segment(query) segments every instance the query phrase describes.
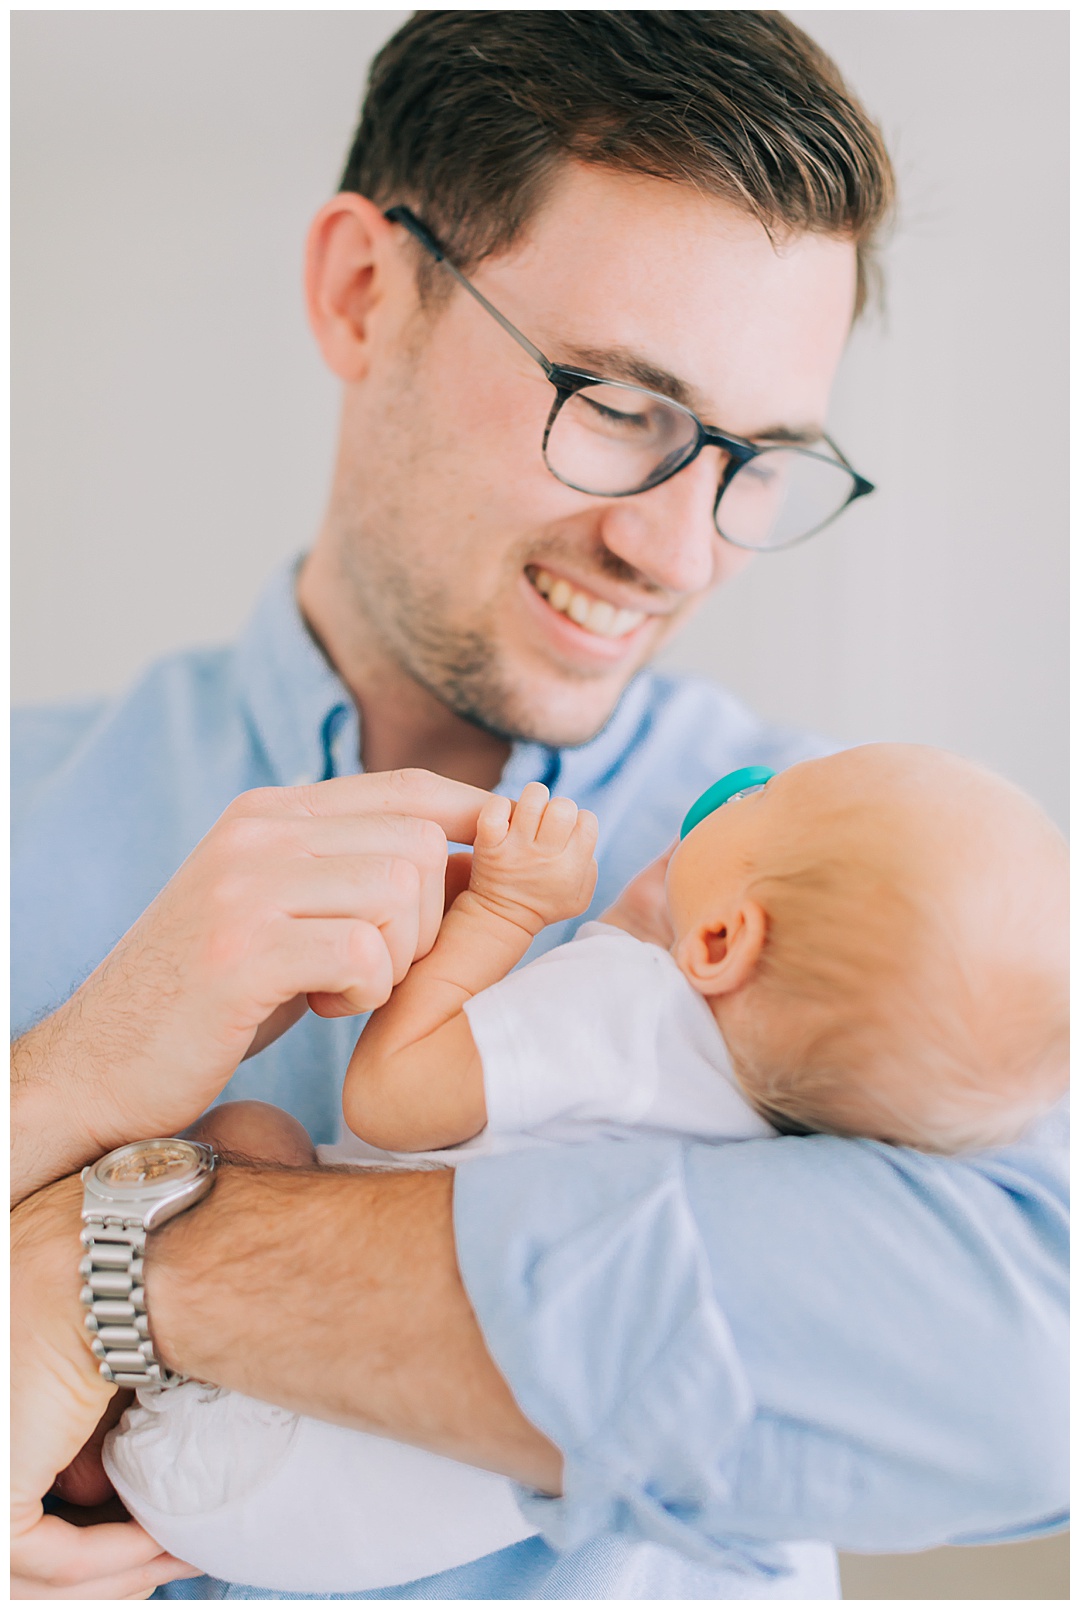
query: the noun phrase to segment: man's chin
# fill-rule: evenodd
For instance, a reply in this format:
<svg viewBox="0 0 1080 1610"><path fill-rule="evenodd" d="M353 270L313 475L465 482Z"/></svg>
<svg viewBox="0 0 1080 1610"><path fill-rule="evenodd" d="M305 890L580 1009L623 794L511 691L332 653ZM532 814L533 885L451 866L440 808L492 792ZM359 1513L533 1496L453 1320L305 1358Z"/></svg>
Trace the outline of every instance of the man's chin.
<svg viewBox="0 0 1080 1610"><path fill-rule="evenodd" d="M409 667L414 678L459 718L503 742L531 742L555 749L580 747L591 741L606 726L630 683L644 667L641 661L589 675L551 666L523 653L497 652L476 635L463 644L455 643L456 652L432 668Z"/></svg>
<svg viewBox="0 0 1080 1610"><path fill-rule="evenodd" d="M595 686L588 688L589 697L583 697L580 688L571 698L565 695L546 701L535 699L507 700L501 709L485 713L469 712L467 718L494 735L511 742L530 742L554 749L579 748L587 744L599 734L610 720L632 677L606 690L601 698Z"/></svg>

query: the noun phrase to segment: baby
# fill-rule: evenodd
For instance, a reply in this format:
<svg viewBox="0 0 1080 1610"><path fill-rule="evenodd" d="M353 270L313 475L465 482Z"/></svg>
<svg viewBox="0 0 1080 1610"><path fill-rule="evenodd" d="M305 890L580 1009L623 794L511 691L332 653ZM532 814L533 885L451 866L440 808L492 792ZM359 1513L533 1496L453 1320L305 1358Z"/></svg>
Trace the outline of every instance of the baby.
<svg viewBox="0 0 1080 1610"><path fill-rule="evenodd" d="M755 769L721 781L692 808L666 870L666 928L644 943L628 896L569 943L512 973L543 926L584 912L595 888L595 818L533 783L516 803L493 797L479 819L469 888L449 908L436 943L366 1026L348 1067L342 1109L357 1143L319 1150L322 1161L367 1161L420 1152L455 1165L496 1149L652 1133L719 1142L817 1131L951 1153L1010 1142L1065 1092L1067 1073L1066 850L1061 835L1021 792L957 757L918 746L870 745L799 765L774 778ZM531 1535L507 1481L433 1455L288 1413L192 1382L132 1409L107 1446L106 1468L129 1508L164 1546L227 1580L302 1592L350 1592L395 1585L460 1564ZM293 1120L259 1104L243 1103L211 1112L201 1131L224 1147L288 1164L314 1161L309 1141Z"/></svg>

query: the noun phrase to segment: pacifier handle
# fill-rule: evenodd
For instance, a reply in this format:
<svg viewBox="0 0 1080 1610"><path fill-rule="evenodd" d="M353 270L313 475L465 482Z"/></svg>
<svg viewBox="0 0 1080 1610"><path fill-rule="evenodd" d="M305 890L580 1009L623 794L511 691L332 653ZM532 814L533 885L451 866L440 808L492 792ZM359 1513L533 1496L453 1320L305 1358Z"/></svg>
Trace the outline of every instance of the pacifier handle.
<svg viewBox="0 0 1080 1610"><path fill-rule="evenodd" d="M725 804L742 795L757 791L770 781L775 774L772 770L761 766L751 766L738 769L726 775L703 792L687 812L680 829L679 838L683 839L703 820Z"/></svg>

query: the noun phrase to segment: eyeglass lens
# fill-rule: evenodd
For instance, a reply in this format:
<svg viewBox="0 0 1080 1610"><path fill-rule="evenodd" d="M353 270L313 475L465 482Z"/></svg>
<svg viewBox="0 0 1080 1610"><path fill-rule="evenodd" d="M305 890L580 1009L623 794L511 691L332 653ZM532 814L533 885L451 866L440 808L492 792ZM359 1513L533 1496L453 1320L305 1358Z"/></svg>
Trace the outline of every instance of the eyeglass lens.
<svg viewBox="0 0 1080 1610"><path fill-rule="evenodd" d="M556 477L576 489L600 496L626 495L645 490L670 476L692 455L698 439L694 416L654 394L630 386L599 384L585 387L566 399L552 421L545 445L545 462ZM827 456L780 446L766 449L742 466L730 480L716 508L716 527L729 542L754 550L786 547L814 533L836 515L849 500L855 481L846 467Z"/></svg>

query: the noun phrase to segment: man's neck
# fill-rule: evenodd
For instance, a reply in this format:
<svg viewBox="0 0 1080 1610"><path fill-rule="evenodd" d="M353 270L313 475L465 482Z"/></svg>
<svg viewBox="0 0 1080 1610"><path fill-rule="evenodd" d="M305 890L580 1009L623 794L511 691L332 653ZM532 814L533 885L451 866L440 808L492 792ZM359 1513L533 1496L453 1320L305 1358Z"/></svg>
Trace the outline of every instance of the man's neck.
<svg viewBox="0 0 1080 1610"><path fill-rule="evenodd" d="M321 586L318 549L302 567L296 593L305 622L354 699L361 719L361 761L366 772L378 772L418 766L452 779L487 789L497 787L512 745L464 720L386 655L375 642L361 640L353 622L339 621L329 600L340 595L339 589Z"/></svg>
<svg viewBox="0 0 1080 1610"><path fill-rule="evenodd" d="M361 759L366 772L379 772L419 766L446 777L487 789L496 788L511 750L510 743L486 733L457 717L425 690L408 679L389 677L369 680L357 687L352 678L345 678L361 716Z"/></svg>

